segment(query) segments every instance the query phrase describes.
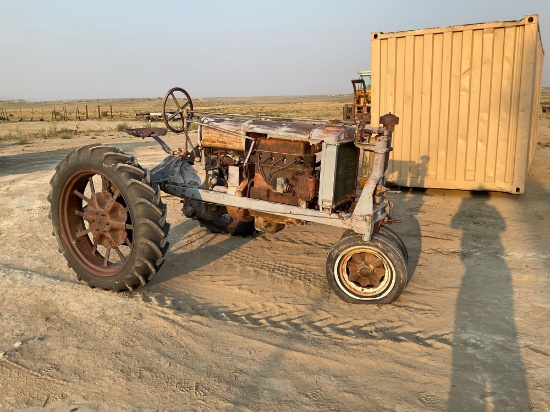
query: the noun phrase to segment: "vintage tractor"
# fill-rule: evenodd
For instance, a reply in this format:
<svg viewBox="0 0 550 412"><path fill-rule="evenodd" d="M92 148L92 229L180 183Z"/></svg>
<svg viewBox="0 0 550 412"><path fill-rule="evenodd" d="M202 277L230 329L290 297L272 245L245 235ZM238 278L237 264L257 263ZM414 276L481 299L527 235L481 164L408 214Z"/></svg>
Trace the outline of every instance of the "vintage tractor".
<svg viewBox="0 0 550 412"><path fill-rule="evenodd" d="M245 236L259 232L274 233L291 224L319 223L347 229L328 254L326 272L329 284L339 297L350 303L389 303L397 299L407 283L407 249L399 236L389 228L391 203L387 199L383 179L391 148L392 132L399 119L391 113L380 117L381 127L367 127L364 123L278 118L266 116L225 115L196 111L188 93L180 88L172 88L166 95L163 105L163 118L168 130L185 135L185 149L172 150L159 138L168 132L163 128L146 128L128 130L134 136L154 138L168 155L158 166L150 170L142 168L135 158L114 147L95 144L74 149L60 162L51 181L51 216L59 248L79 278L93 287L116 291L133 290L147 284L161 267L168 245L167 239L169 227L166 218L166 207L161 200L160 191L179 197L183 204L182 212L186 217L195 219L213 231ZM188 134L190 124L198 127L198 144L194 146Z"/></svg>

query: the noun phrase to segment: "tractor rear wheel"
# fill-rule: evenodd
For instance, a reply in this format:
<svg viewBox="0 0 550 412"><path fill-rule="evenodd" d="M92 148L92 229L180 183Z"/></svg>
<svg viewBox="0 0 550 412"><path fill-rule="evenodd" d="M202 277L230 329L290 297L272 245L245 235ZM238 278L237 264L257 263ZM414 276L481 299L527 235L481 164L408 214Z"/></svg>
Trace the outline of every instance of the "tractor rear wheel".
<svg viewBox="0 0 550 412"><path fill-rule="evenodd" d="M168 247L167 237L169 225L166 221L166 206L160 201L160 192L151 185L149 175L136 161L134 157L126 154L112 146L90 145L73 150L60 162L50 182L52 189L49 196L51 206L50 215L60 250L79 279L86 282L91 286L113 291L130 290L143 286L152 279L161 266Z"/></svg>

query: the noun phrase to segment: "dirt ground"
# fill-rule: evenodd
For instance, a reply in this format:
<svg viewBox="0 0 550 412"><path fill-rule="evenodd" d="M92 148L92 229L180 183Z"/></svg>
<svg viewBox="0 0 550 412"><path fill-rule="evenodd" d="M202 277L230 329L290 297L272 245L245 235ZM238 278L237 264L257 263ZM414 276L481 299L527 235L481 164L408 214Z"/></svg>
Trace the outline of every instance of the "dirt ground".
<svg viewBox="0 0 550 412"><path fill-rule="evenodd" d="M290 227L276 234L243 238L212 234L181 214L179 199L168 197L171 245L164 265L151 284L136 293L110 293L86 287L66 265L51 234L47 197L54 167L71 148L96 142L116 145L135 155L143 166L151 167L164 157L159 146L110 130L64 139L37 140L26 144L0 143L0 410L92 411L181 410L192 411L292 411L437 410L550 411L550 118L541 118L539 148L530 169L525 195L435 190L394 192L395 216L403 222L394 226L409 247L411 281L398 301L390 305L362 306L343 303L330 291L325 278L325 257L343 231L320 225ZM171 136L167 142L177 147L179 137Z"/></svg>

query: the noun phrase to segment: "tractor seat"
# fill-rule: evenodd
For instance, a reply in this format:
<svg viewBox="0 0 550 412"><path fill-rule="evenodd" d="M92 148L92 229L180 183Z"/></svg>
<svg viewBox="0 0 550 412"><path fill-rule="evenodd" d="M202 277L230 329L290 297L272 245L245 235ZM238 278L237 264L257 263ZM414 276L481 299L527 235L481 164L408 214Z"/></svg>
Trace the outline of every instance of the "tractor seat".
<svg viewBox="0 0 550 412"><path fill-rule="evenodd" d="M135 129L130 129L124 130L132 136L144 138L146 137L150 137L154 135L159 136L163 136L167 134L167 129L163 128L133 128Z"/></svg>

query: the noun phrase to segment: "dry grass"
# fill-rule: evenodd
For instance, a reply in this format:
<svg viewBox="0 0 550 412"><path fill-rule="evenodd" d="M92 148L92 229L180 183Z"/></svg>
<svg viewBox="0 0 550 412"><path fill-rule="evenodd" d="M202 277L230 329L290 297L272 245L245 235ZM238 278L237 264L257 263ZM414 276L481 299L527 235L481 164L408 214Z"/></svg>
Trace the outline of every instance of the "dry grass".
<svg viewBox="0 0 550 412"><path fill-rule="evenodd" d="M161 112L163 98L112 99L44 102L0 102L0 106L8 111L11 122L0 121L0 140L24 144L34 140L56 138L68 139L75 136L103 131L123 131L131 127L147 127L153 125L135 116L138 112ZM319 95L313 96L244 97L212 98L198 98L193 101L195 111L203 113L235 113L251 115L269 115L285 117L296 117L318 119L341 119L343 105L352 102L352 95ZM58 122L65 126L59 127L57 121L51 121L54 107L59 116L66 109L69 122ZM543 88L541 95L541 106L550 106L550 88ZM78 107L82 119L84 119L86 104L88 108L89 120L75 120ZM113 118L110 117L110 104L113 108ZM101 120L98 119L98 111L103 112ZM38 122L43 113L45 122ZM20 123L16 122L21 116L24 121ZM29 123L32 115L34 121ZM109 116L104 115L108 110Z"/></svg>
<svg viewBox="0 0 550 412"><path fill-rule="evenodd" d="M162 112L162 98L143 99L108 99L92 101L26 102L0 102L0 106L8 111L11 122L0 121L0 141L22 144L26 144L34 141L54 138L69 139L75 136L93 134L97 132L123 131L132 127L149 127L157 124L144 122L143 118L136 118L136 112ZM203 113L235 113L251 115L268 115L286 117L297 117L317 119L341 119L343 105L352 101L351 95L338 96L292 96L270 97L220 98L194 99L194 110ZM54 112L59 115L64 112L63 107L70 121L59 121L51 120ZM84 120L85 106L88 105L89 121ZM77 107L82 119L76 120ZM113 118L110 117L110 104L113 108ZM104 108L109 108L109 116L106 116ZM44 113L44 121L38 121ZM100 121L98 113L103 112ZM17 121L20 117L24 118L22 122Z"/></svg>
<svg viewBox="0 0 550 412"><path fill-rule="evenodd" d="M16 142L18 144L24 144L28 143L32 140L41 139L49 139L54 138L69 139L74 135L79 133L78 127L74 130L64 127L58 128L57 123L53 122L46 128L41 128L37 130L23 130L16 126L14 130L9 130L0 136L0 140Z"/></svg>
<svg viewBox="0 0 550 412"><path fill-rule="evenodd" d="M130 129L130 126L125 122L117 124L116 129L118 131L124 131Z"/></svg>
<svg viewBox="0 0 550 412"><path fill-rule="evenodd" d="M540 103L541 106L550 106L550 88L542 88Z"/></svg>
<svg viewBox="0 0 550 412"><path fill-rule="evenodd" d="M315 96L248 97L242 98L198 98L193 101L195 110L207 112L239 113L241 114L304 117L318 119L340 119L342 115L342 106L352 101L351 95L336 95L332 96L321 95ZM0 102L0 107L7 110L11 121L17 121L21 118L25 121L39 121L42 117L45 122L54 120L53 112L57 113L57 120L61 119L64 107L69 120L77 120L77 108L80 115L80 120L85 120L85 107L88 106L89 119L99 119L99 112L103 121L115 121L136 119L136 113L143 112L162 112L162 98L137 98L135 99L106 99L89 101L83 100L74 101L38 102ZM111 104L113 109L113 118L110 117L110 108Z"/></svg>

